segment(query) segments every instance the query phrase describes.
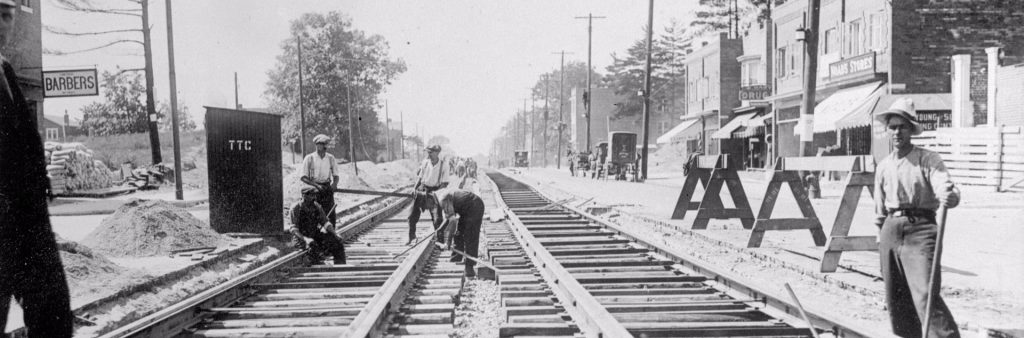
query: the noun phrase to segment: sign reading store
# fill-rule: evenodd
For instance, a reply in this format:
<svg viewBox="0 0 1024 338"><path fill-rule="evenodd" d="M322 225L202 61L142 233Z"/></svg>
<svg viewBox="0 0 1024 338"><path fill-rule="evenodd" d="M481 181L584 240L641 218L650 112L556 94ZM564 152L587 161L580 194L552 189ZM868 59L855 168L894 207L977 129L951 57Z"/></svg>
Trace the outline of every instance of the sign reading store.
<svg viewBox="0 0 1024 338"><path fill-rule="evenodd" d="M874 52L868 52L870 53L863 54L832 63L829 66L829 78L834 80L834 79L866 74L871 74L875 73L876 65Z"/></svg>
<svg viewBox="0 0 1024 338"><path fill-rule="evenodd" d="M99 84L96 69L80 69L76 70L42 71L42 79L45 98L62 97L91 96L95 96L99 94Z"/></svg>

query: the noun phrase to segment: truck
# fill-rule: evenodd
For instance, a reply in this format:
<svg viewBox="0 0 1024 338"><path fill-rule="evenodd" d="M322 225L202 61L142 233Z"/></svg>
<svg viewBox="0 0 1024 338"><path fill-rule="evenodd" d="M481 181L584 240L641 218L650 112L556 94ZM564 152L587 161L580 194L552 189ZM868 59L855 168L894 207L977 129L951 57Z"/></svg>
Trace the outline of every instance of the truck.
<svg viewBox="0 0 1024 338"><path fill-rule="evenodd" d="M637 134L632 132L617 131L609 133L608 139L610 140L610 145L608 151L608 159L606 163L606 172L609 177L615 177L616 180L626 180L627 174L632 174L636 172L637 146Z"/></svg>

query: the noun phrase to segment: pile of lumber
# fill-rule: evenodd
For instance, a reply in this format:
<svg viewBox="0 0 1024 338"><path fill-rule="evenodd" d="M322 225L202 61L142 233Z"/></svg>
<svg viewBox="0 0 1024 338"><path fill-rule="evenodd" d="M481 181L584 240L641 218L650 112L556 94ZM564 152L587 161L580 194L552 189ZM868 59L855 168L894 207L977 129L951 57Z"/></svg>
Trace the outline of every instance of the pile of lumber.
<svg viewBox="0 0 1024 338"><path fill-rule="evenodd" d="M173 182L173 169L161 163L145 167L132 169L130 176L126 177L126 182L129 186L137 188L141 190L156 189L166 181L169 182Z"/></svg>
<svg viewBox="0 0 1024 338"><path fill-rule="evenodd" d="M108 169L103 162L95 159L92 151L80 143L59 143L47 142L44 146L47 164L46 168L51 187L53 193L58 195L73 191L88 190L106 188L119 183L117 175Z"/></svg>

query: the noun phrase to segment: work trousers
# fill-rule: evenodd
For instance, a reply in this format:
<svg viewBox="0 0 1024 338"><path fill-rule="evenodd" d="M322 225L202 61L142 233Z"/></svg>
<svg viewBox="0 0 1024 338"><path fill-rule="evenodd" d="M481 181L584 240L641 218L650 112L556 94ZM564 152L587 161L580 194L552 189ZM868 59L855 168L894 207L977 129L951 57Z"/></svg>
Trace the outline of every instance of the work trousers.
<svg viewBox="0 0 1024 338"><path fill-rule="evenodd" d="M457 213L460 215L455 235L453 239L453 245L455 249L461 251L474 258L478 257L479 238L485 207L483 202L479 197L475 197L472 201L470 206L462 212ZM466 258L465 263L465 269L467 273L473 270L475 266L475 262Z"/></svg>
<svg viewBox="0 0 1024 338"><path fill-rule="evenodd" d="M337 265L346 264L346 259L343 241L335 235L321 233L311 238L313 239L306 256L312 264L321 264L328 254L333 257L333 262ZM303 241L303 239L294 236L293 241ZM302 246L296 242L295 246Z"/></svg>
<svg viewBox="0 0 1024 338"><path fill-rule="evenodd" d="M423 199L426 197L417 197L414 203L408 219L409 230L408 231L408 237L410 240L416 237L416 225L420 218L422 210L425 206L426 201ZM433 209L427 211L432 215L433 227L436 231L440 227L442 220L441 215L436 215ZM424 192L430 193L440 189L442 187L429 187L423 186ZM444 243L444 236L442 232L437 232L437 242Z"/></svg>
<svg viewBox="0 0 1024 338"><path fill-rule="evenodd" d="M893 332L900 337L921 337L921 330L926 311L926 303L931 292L940 290L941 278L937 279L934 290L929 290L929 278L936 244L937 226L933 217L889 216L885 221L880 233L879 249L881 262L881 268L886 290L886 296ZM956 323L941 296L935 295L932 310L929 337L960 337Z"/></svg>
<svg viewBox="0 0 1024 338"><path fill-rule="evenodd" d="M9 197L0 210L0 282L0 330L5 329L10 301L12 296L23 309L24 321L29 337L72 337L73 319L71 311L69 292L63 267L49 219L45 198L40 194L27 193Z"/></svg>
<svg viewBox="0 0 1024 338"><path fill-rule="evenodd" d="M322 189L317 192L315 200L321 207L326 214L329 221L332 225L336 225L336 216L334 195L334 191L330 189L331 185L330 183L321 184L327 189Z"/></svg>

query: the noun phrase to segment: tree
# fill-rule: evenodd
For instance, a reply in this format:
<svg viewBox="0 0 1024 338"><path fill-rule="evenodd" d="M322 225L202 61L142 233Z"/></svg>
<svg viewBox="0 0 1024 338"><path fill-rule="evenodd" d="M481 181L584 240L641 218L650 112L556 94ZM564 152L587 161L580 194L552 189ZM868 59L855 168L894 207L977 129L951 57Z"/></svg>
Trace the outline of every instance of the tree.
<svg viewBox="0 0 1024 338"><path fill-rule="evenodd" d="M284 140L290 141L299 139L299 127L298 44L301 39L302 47L303 100L307 136L322 133L333 137L337 146L347 154L349 136L348 125L350 108L353 121L356 153L371 159L385 146L379 141L378 94L407 68L403 61L389 59L387 42L380 35L370 35L353 27L350 18L338 12L323 13L308 13L291 22L291 37L282 42L282 52L277 58L277 66L268 72L267 97L271 100L270 111L284 115ZM351 95L349 106L346 94Z"/></svg>
<svg viewBox="0 0 1024 338"><path fill-rule="evenodd" d="M92 135L104 136L109 135L146 132L148 128L148 120L146 112L146 105L143 101L145 86L140 73L113 73L105 71L102 76L101 86L104 90L105 102L92 103L82 108L83 115L82 126ZM157 112L158 119L163 117L162 112Z"/></svg>
<svg viewBox="0 0 1024 338"><path fill-rule="evenodd" d="M149 20L148 0L123 0L123 2L131 4L132 8L97 7L91 0L53 0L54 5L59 9L88 14L100 14L110 16L122 16L135 17L140 19L141 28L125 28L102 31L71 32L59 27L45 25L44 28L50 33L74 38L104 36L116 36L112 40L108 40L104 43L94 47L73 51L67 51L43 48L43 53L55 55L67 55L94 51L125 43L133 43L143 46L145 80L146 109L140 112L145 114L144 119L149 132L153 164L162 162L156 121L149 121L148 116L153 115L158 115L155 102L152 57L152 50L151 27ZM141 33L142 37L141 41L136 37L125 37L125 33Z"/></svg>
<svg viewBox="0 0 1024 338"><path fill-rule="evenodd" d="M540 75L531 92L531 99L537 102L537 112L531 110L528 114L535 113L538 123L531 124L538 141L543 133L543 128L548 127L548 156L555 156L554 150L558 143L558 126L560 106L563 115L560 120L564 123L562 138L563 150L568 146L571 135L568 128L571 122L571 93L575 87L579 93L585 90L587 81L587 66L585 62L577 61L568 61L565 65L564 83L561 87L562 91L559 95L560 82L563 80L560 66L553 70ZM515 122L514 117L510 117L506 124L503 138L508 141L507 146L517 143L519 139L514 139L513 133ZM604 87L604 76L591 69L592 87L597 88ZM547 115L543 114L545 95L547 99ZM536 148L541 149L542 144ZM517 135L522 135L522 131ZM529 130L526 135L529 136Z"/></svg>
<svg viewBox="0 0 1024 338"><path fill-rule="evenodd" d="M692 50L692 40L685 26L677 21L673 21L652 41L651 82L651 94L652 114L662 114L681 115L683 105L678 104L685 89L685 58ZM644 89L647 49L645 37L635 41L623 58L613 53L613 64L605 68L610 74L605 78L609 86L615 89L616 94L625 96L627 100L616 112L616 117L638 116L643 110L643 97L636 94ZM646 37L646 28L642 33Z"/></svg>
<svg viewBox="0 0 1024 338"><path fill-rule="evenodd" d="M179 131L191 131L197 128L196 124L189 113L189 109L185 104L179 103L178 115L179 123ZM159 120L160 131L167 131L171 130L172 119L169 117L170 107L169 103L165 101L160 103L159 114L164 117Z"/></svg>

